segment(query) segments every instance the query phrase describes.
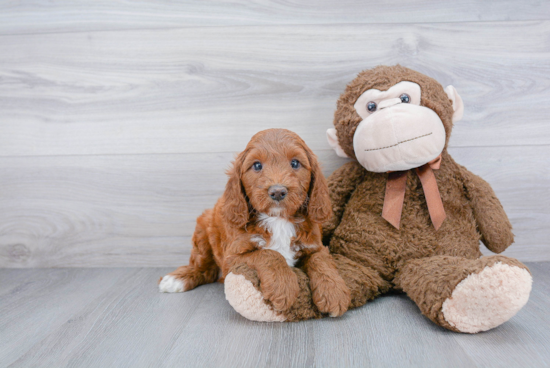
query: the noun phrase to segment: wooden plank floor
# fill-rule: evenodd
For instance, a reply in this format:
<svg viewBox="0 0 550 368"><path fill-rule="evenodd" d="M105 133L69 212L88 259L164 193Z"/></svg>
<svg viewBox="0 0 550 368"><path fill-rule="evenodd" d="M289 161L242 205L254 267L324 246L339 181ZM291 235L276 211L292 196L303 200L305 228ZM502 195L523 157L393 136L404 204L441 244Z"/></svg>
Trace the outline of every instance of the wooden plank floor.
<svg viewBox="0 0 550 368"><path fill-rule="evenodd" d="M457 334L440 328L421 315L415 305L404 295L391 295L380 298L361 308L349 312L342 318L289 323L257 323L249 321L236 314L224 299L222 284L210 284L184 294L159 294L156 287L157 278L170 270L165 268L55 269L0 269L0 367L217 367L250 367L263 366L286 367L343 367L347 366L396 367L405 365L427 367L542 367L550 364L550 317L547 312L550 301L550 262L528 263L533 274L534 286L529 303L509 322L493 330L475 335Z"/></svg>

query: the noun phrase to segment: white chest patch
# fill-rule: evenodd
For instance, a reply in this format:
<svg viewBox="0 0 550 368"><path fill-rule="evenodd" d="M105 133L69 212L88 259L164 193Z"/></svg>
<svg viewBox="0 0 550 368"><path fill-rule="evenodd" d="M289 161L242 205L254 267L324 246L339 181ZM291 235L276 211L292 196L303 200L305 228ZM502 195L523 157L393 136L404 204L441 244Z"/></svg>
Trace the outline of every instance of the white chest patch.
<svg viewBox="0 0 550 368"><path fill-rule="evenodd" d="M259 225L272 234L270 242L265 247L265 240L262 245L258 240L259 245L278 252L284 257L288 265L292 267L295 265L296 261L294 257L296 252L291 249L291 239L296 236L296 229L294 224L283 218L277 217L272 217L265 214L259 214Z"/></svg>

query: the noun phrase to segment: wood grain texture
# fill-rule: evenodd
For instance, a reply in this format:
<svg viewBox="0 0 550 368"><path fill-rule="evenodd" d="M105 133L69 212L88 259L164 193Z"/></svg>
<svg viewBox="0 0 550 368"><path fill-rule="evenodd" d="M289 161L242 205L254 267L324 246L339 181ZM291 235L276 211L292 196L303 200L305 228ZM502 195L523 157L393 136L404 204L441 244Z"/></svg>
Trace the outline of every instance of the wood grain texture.
<svg viewBox="0 0 550 368"><path fill-rule="evenodd" d="M0 157L0 186L2 190L0 220L0 267L33 267L178 266L187 263L191 247L190 238L194 230L196 217L206 209L211 208L222 193L226 182L225 170L234 157L234 153L204 154L87 156ZM503 254L525 261L550 260L547 225L550 221L550 171L544 168L550 155L550 146L527 147L471 147L450 149L454 159L485 179L493 186L513 224L517 242ZM331 151L316 151L324 165L324 172L327 176L344 162Z"/></svg>
<svg viewBox="0 0 550 368"><path fill-rule="evenodd" d="M224 1L220 0L212 1L188 0L175 2L146 0L137 2L111 1L100 0L91 2L82 0L68 2L56 1L38 1L4 2L0 4L0 34L13 34L57 32L78 32L95 30L155 29L196 26L267 25L295 24L380 23L412 23L441 22L529 20L550 19L550 5L547 1L533 0L524 0L520 3L516 0L494 0L489 2L470 0L445 1L437 0L420 0L369 2L356 0L334 1L328 0L320 1L310 0L297 2L264 0L249 1L241 0Z"/></svg>
<svg viewBox="0 0 550 368"><path fill-rule="evenodd" d="M445 85L454 84L466 104L465 118L455 125L450 144L455 159L491 182L510 216L517 236L515 245L505 253L523 260L550 260L548 240L550 170L548 164L550 137L548 93L550 88L550 2L533 0L472 1L396 0L367 4L358 0L289 2L271 0L241 1L104 1L48 1L0 2L0 248L0 267L177 266L187 261L196 216L214 204L225 184L224 168L258 130L279 127L295 130L321 156L327 174L343 163L329 150L324 131L331 126L336 99L357 72L376 65L400 63L432 76Z"/></svg>
<svg viewBox="0 0 550 368"><path fill-rule="evenodd" d="M290 323L259 323L248 321L237 314L224 299L223 286L219 284L204 285L190 292L179 294L159 294L155 281L170 269L85 269L0 270L0 342L0 367L96 367L100 366L119 367L273 367L385 367L408 366L431 367L545 367L550 359L550 332L548 316L550 277L550 263L528 263L535 280L530 302L507 323L491 331L474 335L458 334L440 328L421 315L414 303L404 295L391 295L380 298L339 318Z"/></svg>
<svg viewBox="0 0 550 368"><path fill-rule="evenodd" d="M0 158L0 185L2 189L0 219L0 267L71 267L134 266L174 266L187 261L190 250L190 239L195 226L195 219L205 210L213 206L222 193L227 179L225 172L234 157L234 153L216 154L143 155L127 156L68 156ZM324 163L325 173L329 174L345 160L337 158L331 151L321 151L320 157Z"/></svg>
<svg viewBox="0 0 550 368"><path fill-rule="evenodd" d="M128 270L116 269L105 272L95 269L78 270L74 269L52 270L46 271L38 269L34 269L23 272L8 272L0 271L1 284L6 287L0 293L0 304L0 366L4 367L10 365L23 354L32 349L33 345L50 335L53 328L65 324L71 325L74 321L70 318L73 313L77 313L86 308L97 308L96 302L105 292L124 279L131 279L136 270ZM120 292L119 286L116 292Z"/></svg>
<svg viewBox="0 0 550 368"><path fill-rule="evenodd" d="M413 24L192 27L178 29L111 31L1 36L0 44L0 156L230 152L239 150L256 131L272 127L291 128L306 139L314 150L328 149L324 131L331 126L336 100L346 85L360 70L380 64L401 64L431 75L444 85L453 84L463 97L466 108L464 120L457 124L451 142L454 147L549 144L550 131L547 121L550 111L547 97L550 85L550 21L493 22Z"/></svg>

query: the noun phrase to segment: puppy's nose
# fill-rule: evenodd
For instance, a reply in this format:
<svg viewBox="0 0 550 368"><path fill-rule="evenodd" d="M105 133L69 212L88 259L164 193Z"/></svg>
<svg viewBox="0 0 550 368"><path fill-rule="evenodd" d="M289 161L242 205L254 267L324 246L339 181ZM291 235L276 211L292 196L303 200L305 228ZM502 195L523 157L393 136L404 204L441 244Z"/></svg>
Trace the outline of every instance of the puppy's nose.
<svg viewBox="0 0 550 368"><path fill-rule="evenodd" d="M279 201L285 198L288 192L287 188L283 186L279 185L273 185L268 189L268 193L270 197L274 200Z"/></svg>

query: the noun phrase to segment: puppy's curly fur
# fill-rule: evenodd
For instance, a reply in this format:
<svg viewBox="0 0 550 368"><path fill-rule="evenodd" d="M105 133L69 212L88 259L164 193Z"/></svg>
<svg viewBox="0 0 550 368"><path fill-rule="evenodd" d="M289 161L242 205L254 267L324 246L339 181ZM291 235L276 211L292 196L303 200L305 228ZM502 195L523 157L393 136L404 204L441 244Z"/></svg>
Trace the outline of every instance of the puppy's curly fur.
<svg viewBox="0 0 550 368"><path fill-rule="evenodd" d="M332 216L331 204L327 184L316 157L301 138L293 132L282 129L270 129L258 133L252 138L243 152L239 154L228 172L229 179L224 193L213 209L207 210L199 217L192 240L193 244L189 265L180 267L160 280L161 291L188 291L200 285L218 280L222 281L233 265L245 264L256 270L264 297L277 311L285 311L293 305L300 291L297 276L290 266L302 266L309 277L313 301L319 311L337 317L346 311L350 303L350 292L337 270L333 259L323 245L321 224ZM273 199L273 188L284 188L284 198ZM169 289L162 286L165 279L179 287Z"/></svg>

